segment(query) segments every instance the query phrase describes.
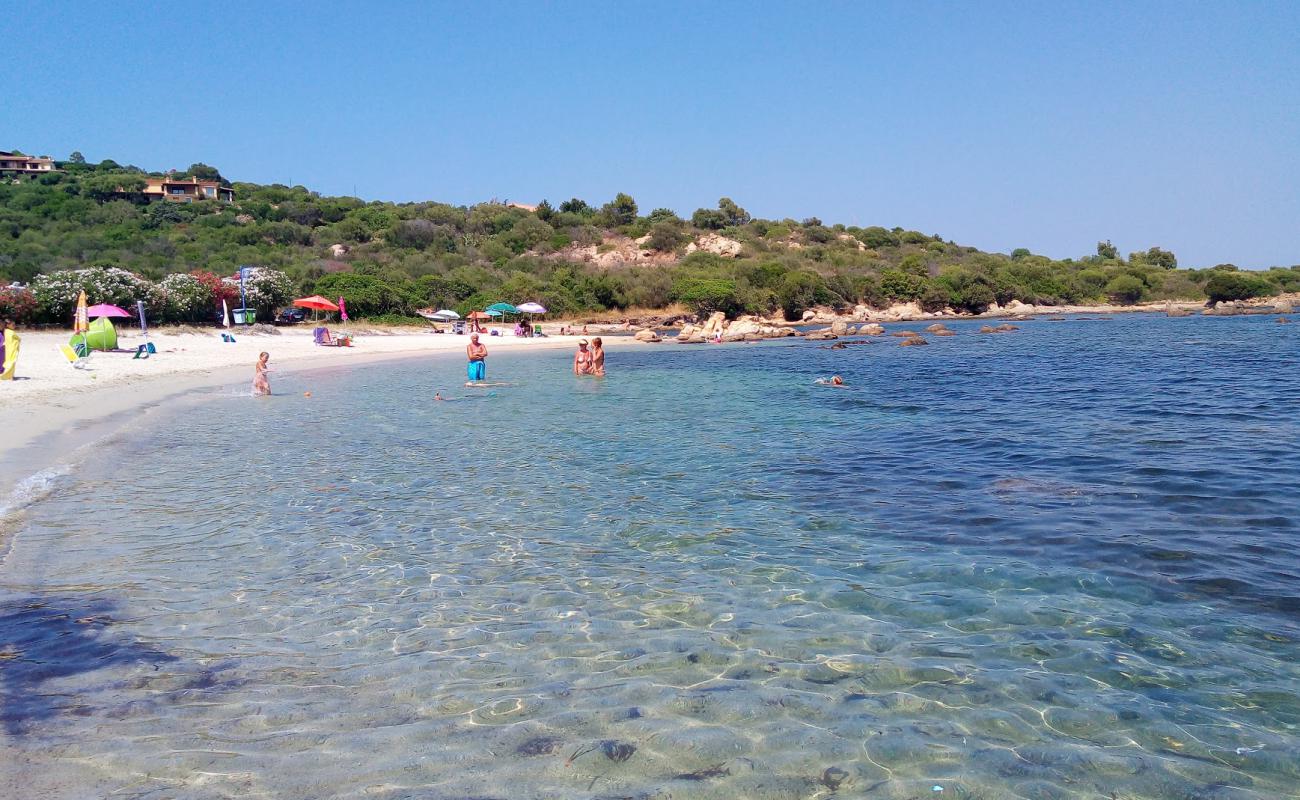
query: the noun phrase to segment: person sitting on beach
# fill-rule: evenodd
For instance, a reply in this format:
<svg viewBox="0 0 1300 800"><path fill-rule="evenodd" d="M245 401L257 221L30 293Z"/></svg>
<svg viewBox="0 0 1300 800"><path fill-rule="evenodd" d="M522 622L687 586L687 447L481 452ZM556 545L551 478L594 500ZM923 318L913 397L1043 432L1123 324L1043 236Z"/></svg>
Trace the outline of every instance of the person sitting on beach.
<svg viewBox="0 0 1300 800"><path fill-rule="evenodd" d="M485 380L485 359L487 355L487 347L479 342L479 333L472 333L470 339L470 343L467 347L468 363L467 367L468 383L481 382Z"/></svg>
<svg viewBox="0 0 1300 800"><path fill-rule="evenodd" d="M592 339L591 362L591 371L593 375L603 377L605 373L604 363L605 359L602 340L599 336Z"/></svg>
<svg viewBox="0 0 1300 800"><path fill-rule="evenodd" d="M588 349L588 342L584 339L579 342L573 365L573 371L575 375L582 375L591 374L592 370L592 353Z"/></svg>
<svg viewBox="0 0 1300 800"><path fill-rule="evenodd" d="M255 366L255 374L252 386L252 391L255 396L269 396L271 392L268 375L269 371L269 353L264 351L260 353L258 361Z"/></svg>

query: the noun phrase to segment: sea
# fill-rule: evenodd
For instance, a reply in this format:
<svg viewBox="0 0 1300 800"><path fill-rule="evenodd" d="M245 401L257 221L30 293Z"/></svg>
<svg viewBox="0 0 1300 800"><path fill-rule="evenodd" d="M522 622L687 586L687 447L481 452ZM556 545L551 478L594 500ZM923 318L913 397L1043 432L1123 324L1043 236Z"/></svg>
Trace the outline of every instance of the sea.
<svg viewBox="0 0 1300 800"><path fill-rule="evenodd" d="M1299 327L1267 317L1117 315L1023 320L1012 333L978 334L979 322L949 322L956 335L905 348L892 336L839 343L784 339L754 344L613 346L605 379L573 376L569 351L490 355L487 388L466 389L462 361L439 357L272 375L273 397L250 398L246 381L177 397L39 473L40 490L8 505L0 546L0 796L55 798L649 799L1264 800L1300 797ZM838 373L844 388L815 383Z"/></svg>

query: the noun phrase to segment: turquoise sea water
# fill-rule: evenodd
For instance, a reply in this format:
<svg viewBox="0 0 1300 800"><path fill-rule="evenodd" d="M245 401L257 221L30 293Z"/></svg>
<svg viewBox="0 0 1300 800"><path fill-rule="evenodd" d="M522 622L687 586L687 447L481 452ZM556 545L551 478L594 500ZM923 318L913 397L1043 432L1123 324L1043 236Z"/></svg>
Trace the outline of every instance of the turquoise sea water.
<svg viewBox="0 0 1300 800"><path fill-rule="evenodd" d="M567 352L490 358L489 378L514 384L489 392L464 389L461 363L430 359L275 377L272 399L244 397L245 385L177 403L107 442L11 523L0 572L0 796L39 786L42 796L149 798L1035 798L1253 800L1300 796L1300 456L1296 451L1299 329L1264 317L1026 321L1015 334L978 336L972 323L924 348L900 348L892 338L832 351L814 342L612 350L606 380L573 378ZM812 385L834 371L847 379L844 390Z"/></svg>

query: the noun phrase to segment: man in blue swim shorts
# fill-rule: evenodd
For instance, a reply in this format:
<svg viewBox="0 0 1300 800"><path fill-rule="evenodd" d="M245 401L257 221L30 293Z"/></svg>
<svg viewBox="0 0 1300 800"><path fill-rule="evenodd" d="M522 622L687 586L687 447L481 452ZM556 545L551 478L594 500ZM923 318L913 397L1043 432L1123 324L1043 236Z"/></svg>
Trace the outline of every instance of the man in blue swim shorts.
<svg viewBox="0 0 1300 800"><path fill-rule="evenodd" d="M468 360L467 373L469 383L481 382L485 380L485 360L487 353L487 347L480 343L478 333L473 333L470 343L467 347L467 354Z"/></svg>

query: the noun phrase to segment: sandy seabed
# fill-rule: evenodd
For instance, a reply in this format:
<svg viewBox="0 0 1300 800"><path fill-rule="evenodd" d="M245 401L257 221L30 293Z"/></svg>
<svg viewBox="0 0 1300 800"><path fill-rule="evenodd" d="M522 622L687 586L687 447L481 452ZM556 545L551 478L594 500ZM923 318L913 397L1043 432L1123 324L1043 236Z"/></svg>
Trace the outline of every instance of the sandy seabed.
<svg viewBox="0 0 1300 800"><path fill-rule="evenodd" d="M234 343L222 341L220 329L194 331L152 329L147 338L132 330L119 331L118 352L94 352L81 369L72 366L60 349L70 339L69 331L20 331L21 347L14 381L0 382L0 453L9 459L44 436L112 418L201 388L220 384L251 383L255 364L261 351L269 352L273 381L276 373L430 355L448 358L463 354L470 337L416 329L378 330L345 327L332 330L353 335L352 347L327 347L314 344L310 325L279 329L280 335L249 334L233 328ZM482 336L490 353L572 349L582 337L553 335L540 338L515 337L507 330L505 336ZM146 359L133 357L137 345L152 342L157 352ZM618 337L618 343L632 343L631 337ZM37 460L27 453L20 460Z"/></svg>

